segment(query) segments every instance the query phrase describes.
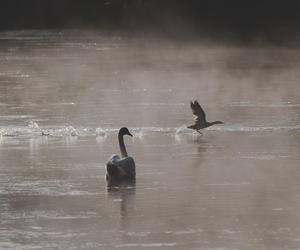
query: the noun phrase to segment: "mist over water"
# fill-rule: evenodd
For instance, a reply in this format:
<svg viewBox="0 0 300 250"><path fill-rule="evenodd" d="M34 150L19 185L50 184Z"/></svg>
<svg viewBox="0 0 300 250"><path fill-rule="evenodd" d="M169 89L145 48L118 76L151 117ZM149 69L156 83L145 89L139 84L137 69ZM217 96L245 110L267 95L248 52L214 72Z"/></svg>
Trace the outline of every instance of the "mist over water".
<svg viewBox="0 0 300 250"><path fill-rule="evenodd" d="M300 199L299 195L300 101L300 49L262 45L249 46L193 41L178 42L150 37L131 37L120 34L106 34L98 32L33 30L0 32L0 211L1 215L0 248L7 249L224 249L300 249ZM135 137L125 139L129 155L134 156L137 167L137 183L107 188L105 164L110 155L118 152L117 131L126 125ZM185 128L194 122L188 101L198 99L206 112L208 121L221 120L226 124L209 127L201 136Z"/></svg>

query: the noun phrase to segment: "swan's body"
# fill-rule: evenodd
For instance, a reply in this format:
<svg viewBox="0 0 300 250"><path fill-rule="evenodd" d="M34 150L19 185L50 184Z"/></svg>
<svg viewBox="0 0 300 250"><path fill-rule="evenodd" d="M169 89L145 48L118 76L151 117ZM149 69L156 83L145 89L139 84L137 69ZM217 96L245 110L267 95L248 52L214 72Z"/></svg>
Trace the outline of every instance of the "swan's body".
<svg viewBox="0 0 300 250"><path fill-rule="evenodd" d="M189 128L195 130L200 133L202 133L198 130L209 127L215 124L223 124L223 122L221 121L207 122L206 119L206 115L204 111L200 105L197 100L193 101L195 102L191 101L190 104L193 114L196 118L195 119L195 124L191 125L186 128Z"/></svg>
<svg viewBox="0 0 300 250"><path fill-rule="evenodd" d="M134 180L135 178L135 163L133 158L129 156L128 156L124 142L124 140L123 136L126 135L132 136L130 132L129 132L127 128L124 127L119 130L118 138L121 154L121 158L120 156L115 154L111 156L106 166L107 166L107 172L106 176L108 180L112 179L115 180Z"/></svg>

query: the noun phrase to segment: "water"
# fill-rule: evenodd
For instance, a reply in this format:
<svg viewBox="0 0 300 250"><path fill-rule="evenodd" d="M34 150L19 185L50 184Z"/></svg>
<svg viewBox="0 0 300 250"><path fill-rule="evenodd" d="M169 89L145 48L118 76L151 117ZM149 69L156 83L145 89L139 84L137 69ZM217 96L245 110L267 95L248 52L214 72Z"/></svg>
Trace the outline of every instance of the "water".
<svg viewBox="0 0 300 250"><path fill-rule="evenodd" d="M69 31L16 31L0 33L0 249L300 249L300 184L299 156L300 140L300 50L294 48L218 46L195 42L176 43L171 41L119 36L91 32ZM108 187L105 178L105 164L110 155L118 152L117 131L122 126L128 126L134 137L125 139L128 151L135 159L137 166L137 182L133 184ZM188 104L191 99L198 99L206 111L208 120L223 120L225 124L203 130L203 137L185 128L194 121Z"/></svg>

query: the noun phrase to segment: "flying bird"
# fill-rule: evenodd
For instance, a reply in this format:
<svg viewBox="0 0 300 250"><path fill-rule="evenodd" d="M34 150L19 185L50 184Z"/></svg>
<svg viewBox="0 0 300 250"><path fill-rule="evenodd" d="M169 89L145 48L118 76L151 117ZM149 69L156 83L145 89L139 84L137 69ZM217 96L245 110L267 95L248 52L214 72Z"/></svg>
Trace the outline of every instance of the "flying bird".
<svg viewBox="0 0 300 250"><path fill-rule="evenodd" d="M133 158L129 156L128 156L124 142L124 140L123 136L126 135L132 136L132 135L126 127L122 127L119 131L118 135L119 145L121 153L121 158L120 156L116 154L111 156L111 157L107 163L106 166L107 171L106 178L108 181L113 180L117 181L122 180L135 180L135 163Z"/></svg>
<svg viewBox="0 0 300 250"><path fill-rule="evenodd" d="M215 124L223 124L223 122L221 121L207 122L206 119L206 115L204 111L196 99L194 102L192 100L190 103L191 108L194 116L195 116L195 124L191 125L186 128L189 128L195 130L201 134L203 134L198 130L209 127Z"/></svg>

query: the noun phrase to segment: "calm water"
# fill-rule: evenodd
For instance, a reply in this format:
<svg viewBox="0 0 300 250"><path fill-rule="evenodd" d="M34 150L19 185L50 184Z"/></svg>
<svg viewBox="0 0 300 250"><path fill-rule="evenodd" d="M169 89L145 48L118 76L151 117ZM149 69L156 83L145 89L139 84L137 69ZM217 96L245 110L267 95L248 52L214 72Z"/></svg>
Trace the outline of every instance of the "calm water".
<svg viewBox="0 0 300 250"><path fill-rule="evenodd" d="M0 249L300 249L300 153L300 50L284 48L213 46L195 42L175 43L168 41L125 37L78 31L0 32ZM135 184L108 187L105 178L105 164L111 154L118 153L117 129L127 125L135 137L126 139L127 150L135 159L137 166L137 180ZM191 99L198 99L206 111L208 120L224 120L224 125L211 127L200 136L184 128L194 121L188 104Z"/></svg>

